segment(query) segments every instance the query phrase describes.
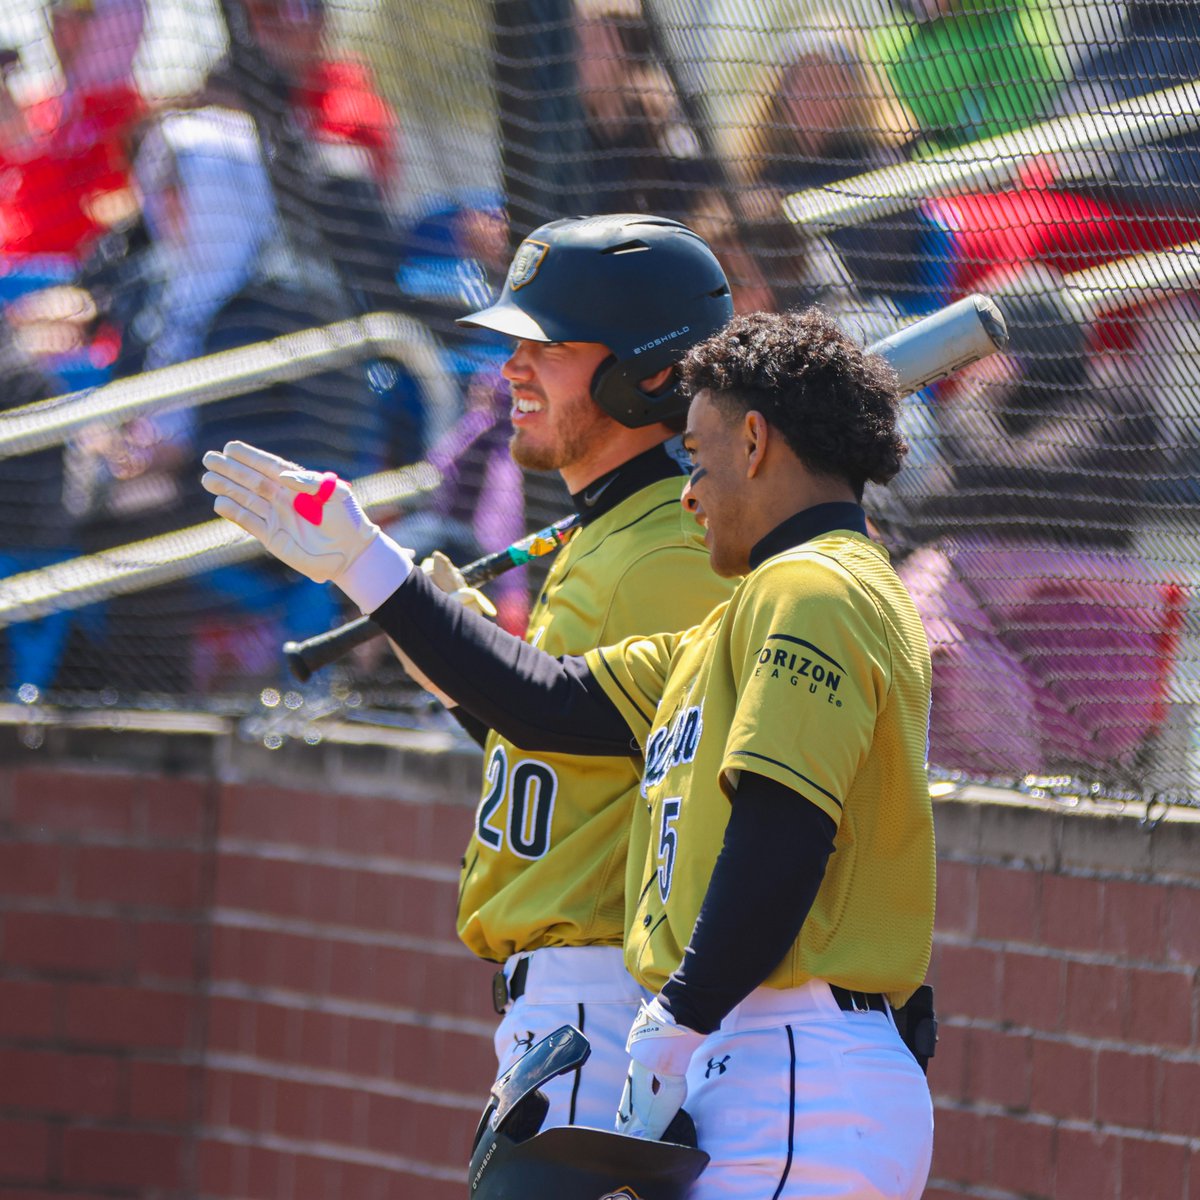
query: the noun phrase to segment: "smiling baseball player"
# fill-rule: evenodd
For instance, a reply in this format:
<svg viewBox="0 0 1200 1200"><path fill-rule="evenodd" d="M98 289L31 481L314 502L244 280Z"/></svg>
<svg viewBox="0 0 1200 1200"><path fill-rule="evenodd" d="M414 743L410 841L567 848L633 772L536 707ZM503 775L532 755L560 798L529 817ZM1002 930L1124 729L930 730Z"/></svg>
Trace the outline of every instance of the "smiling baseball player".
<svg viewBox="0 0 1200 1200"><path fill-rule="evenodd" d="M578 657L551 657L480 620L440 592L361 513L348 487L338 483L321 531L294 514L295 496L319 492L323 478L238 443L204 457L217 510L311 578L332 579L398 642L432 680L478 716L531 750L628 756L631 734L644 755L644 774L630 840L625 959L631 972L653 995L629 1029L630 1070L616 1122L621 1132L657 1139L685 1101L711 1164L693 1187L690 1200L802 1200L817 1196L917 1200L924 1188L932 1146L932 1104L922 1070L901 1039L891 1013L921 984L931 951L934 899L933 821L924 763L930 689L929 653L918 614L880 547L867 536L861 498L865 482L887 483L907 449L896 430L896 388L884 365L855 346L821 312L741 317L689 353L682 371L693 398L685 443L695 462L682 502L703 526L711 563L724 577L746 574L729 601L685 633L636 636Z"/></svg>
<svg viewBox="0 0 1200 1200"><path fill-rule="evenodd" d="M581 527L559 553L531 613L526 640L553 654L578 654L642 630L685 629L730 595L731 584L711 573L697 527L679 505L686 461L676 438L688 403L676 387L675 364L687 348L728 321L733 305L723 270L702 238L678 223L652 217L620 214L558 220L535 230L517 249L498 302L462 320L515 338L512 354L501 370L513 394L511 455L521 467L559 472L582 518ZM474 727L463 722L484 746L484 775L473 833L463 858L457 918L459 936L477 956L503 965L494 980L493 1003L503 1016L494 1037L500 1076L532 1045L565 1023L584 1031L593 1052L582 1070L545 1086L552 1107L545 1125L608 1125L628 1066L625 1039L643 993L622 962L626 852L640 771L628 758L527 752L496 731Z"/></svg>

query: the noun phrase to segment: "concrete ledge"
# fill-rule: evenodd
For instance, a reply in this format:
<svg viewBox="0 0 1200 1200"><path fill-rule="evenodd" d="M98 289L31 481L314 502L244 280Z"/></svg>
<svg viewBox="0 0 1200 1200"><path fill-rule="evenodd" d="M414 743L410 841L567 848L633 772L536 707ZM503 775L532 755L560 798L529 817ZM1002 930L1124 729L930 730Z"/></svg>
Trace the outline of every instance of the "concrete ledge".
<svg viewBox="0 0 1200 1200"><path fill-rule="evenodd" d="M1200 879L1200 810L1182 806L1149 805L1144 800L1113 800L1063 795L1059 797L968 784L935 796L935 817L940 857L978 859L1067 873L1076 871L1127 876L1172 877L1194 881Z"/></svg>
<svg viewBox="0 0 1200 1200"><path fill-rule="evenodd" d="M115 710L78 711L0 704L0 764L74 767L158 773L368 795L387 793L401 779L406 796L434 803L475 806L482 762L479 750L448 718L442 725L416 729L331 715L271 710L243 718L194 712ZM1148 804L1140 798L1106 799L1048 788L1008 789L938 779L933 785L939 854L943 857L1023 864L1038 870L1200 879L1200 808Z"/></svg>
<svg viewBox="0 0 1200 1200"><path fill-rule="evenodd" d="M135 710L76 711L0 704L0 765L143 771L236 783L259 782L305 790L320 788L352 794L379 794L390 789L389 780L404 780L404 793L414 799L474 806L478 796L481 756L478 747L457 728L415 729L327 717L313 719L285 712L241 718L190 712L146 712Z"/></svg>

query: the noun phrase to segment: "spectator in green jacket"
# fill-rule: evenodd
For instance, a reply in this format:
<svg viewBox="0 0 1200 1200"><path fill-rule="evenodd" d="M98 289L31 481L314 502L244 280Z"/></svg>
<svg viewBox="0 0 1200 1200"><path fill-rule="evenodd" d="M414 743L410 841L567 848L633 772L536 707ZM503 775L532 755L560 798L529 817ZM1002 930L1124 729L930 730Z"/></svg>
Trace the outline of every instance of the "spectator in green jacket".
<svg viewBox="0 0 1200 1200"><path fill-rule="evenodd" d="M1048 115L1062 82L1058 56L1035 7L1024 0L899 0L898 20L880 31L874 50L898 97L916 117L929 150L940 150L1021 129Z"/></svg>

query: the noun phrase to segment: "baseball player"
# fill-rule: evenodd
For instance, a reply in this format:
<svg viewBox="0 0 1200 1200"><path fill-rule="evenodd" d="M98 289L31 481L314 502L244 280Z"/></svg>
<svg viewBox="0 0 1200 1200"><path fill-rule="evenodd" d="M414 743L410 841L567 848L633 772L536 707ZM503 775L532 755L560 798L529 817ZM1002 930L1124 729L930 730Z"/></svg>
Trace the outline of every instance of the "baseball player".
<svg viewBox="0 0 1200 1200"><path fill-rule="evenodd" d="M730 585L712 574L696 525L679 509L686 464L677 435L687 406L676 385L674 365L690 345L724 325L733 311L724 271L702 239L676 222L636 214L558 220L536 230L517 248L499 301L463 320L517 339L503 372L512 392L512 458L524 468L559 471L584 521L571 542L560 552L531 613L526 639L553 654L577 654L642 630L686 629L729 595ZM545 1125L607 1125L620 1095L627 1064L624 1042L641 994L622 962L626 846L638 781L637 764L623 758L529 753L466 718L462 723L483 742L485 769L475 827L464 857L458 905L458 934L475 955L504 965L494 980L494 1005L504 1015L495 1036L500 1075L531 1045L566 1022L585 1032L593 1051L581 1074L557 1079L547 1089L553 1106Z"/></svg>
<svg viewBox="0 0 1200 1200"><path fill-rule="evenodd" d="M636 636L578 657L547 655L502 633L444 596L361 512L347 486L336 482L320 528L297 516L293 504L329 482L238 442L204 457L217 510L311 578L332 579L406 650L429 677L476 715L528 749L628 755L633 736L645 762L630 842L625 961L634 977L652 994L629 1031L630 1069L616 1124L624 1132L657 1139L685 1100L711 1164L693 1188L694 1199L833 1196L917 1200L925 1185L932 1144L932 1107L924 1075L897 1032L892 1013L922 982L930 953L934 905L933 821L924 764L930 692L929 652L919 617L881 547L869 539L860 500L866 482L887 483L907 449L897 431L894 380L818 311L739 318L691 351L682 369L692 400L685 443L694 464L682 503L703 527L712 565L725 578L746 574L729 601L685 633Z"/></svg>

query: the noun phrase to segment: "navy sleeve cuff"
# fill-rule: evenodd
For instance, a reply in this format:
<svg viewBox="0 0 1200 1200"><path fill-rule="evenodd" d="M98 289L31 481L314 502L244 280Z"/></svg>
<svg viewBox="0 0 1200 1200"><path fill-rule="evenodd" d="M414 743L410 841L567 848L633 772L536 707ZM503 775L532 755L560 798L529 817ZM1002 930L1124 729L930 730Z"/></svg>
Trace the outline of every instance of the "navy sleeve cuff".
<svg viewBox="0 0 1200 1200"><path fill-rule="evenodd" d="M789 952L817 895L837 829L833 821L810 801L780 783L744 770L731 801L731 812L724 839L693 933L680 965L661 990L661 999L678 1023L705 1034L715 1031L729 1011L762 983Z"/></svg>

